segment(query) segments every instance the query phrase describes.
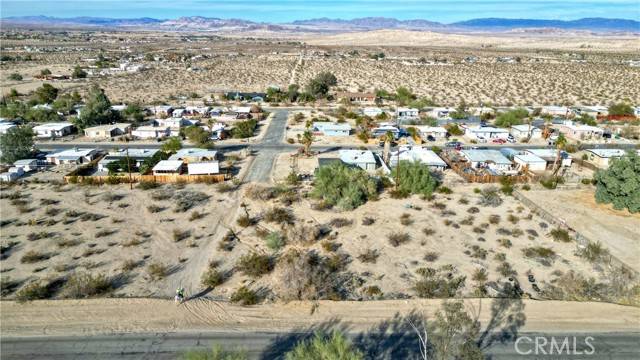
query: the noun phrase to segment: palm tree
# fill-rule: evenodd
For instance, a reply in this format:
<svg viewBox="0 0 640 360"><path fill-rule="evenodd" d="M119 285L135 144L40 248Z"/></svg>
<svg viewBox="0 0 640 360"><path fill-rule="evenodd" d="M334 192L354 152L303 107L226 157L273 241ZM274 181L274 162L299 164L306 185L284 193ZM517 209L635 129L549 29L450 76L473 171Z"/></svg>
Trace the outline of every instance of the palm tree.
<svg viewBox="0 0 640 360"><path fill-rule="evenodd" d="M563 151L567 144L567 140L563 134L561 133L558 137L556 141L556 145L557 153L553 168L553 176L555 177L557 173L561 166L561 161L560 163L561 155L562 151Z"/></svg>

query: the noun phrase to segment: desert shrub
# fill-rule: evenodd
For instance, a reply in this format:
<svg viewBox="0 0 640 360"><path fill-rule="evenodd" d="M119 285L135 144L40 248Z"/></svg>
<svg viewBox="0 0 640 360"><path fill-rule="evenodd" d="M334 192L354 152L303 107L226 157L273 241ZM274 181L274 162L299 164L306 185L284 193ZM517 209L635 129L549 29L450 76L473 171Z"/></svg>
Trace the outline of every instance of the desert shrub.
<svg viewBox="0 0 640 360"><path fill-rule="evenodd" d="M267 211L264 215L264 220L268 222L279 223L293 224L295 218L293 214L288 210L284 208L278 207L274 207Z"/></svg>
<svg viewBox="0 0 640 360"><path fill-rule="evenodd" d="M247 254L241 257L236 265L239 271L243 272L246 275L255 278L261 277L261 276L270 272L273 268L273 262L270 256L266 255L262 255L254 252L253 253Z"/></svg>
<svg viewBox="0 0 640 360"><path fill-rule="evenodd" d="M364 288L363 290L363 294L368 297L371 298L378 298L382 296L383 295L381 289L377 286L373 285L375 286L369 286Z"/></svg>
<svg viewBox="0 0 640 360"><path fill-rule="evenodd" d="M134 239L126 240L121 242L121 246L126 247L137 246L145 242L139 239L133 238Z"/></svg>
<svg viewBox="0 0 640 360"><path fill-rule="evenodd" d="M160 189L155 191L150 194L151 199L155 200L156 201L161 201L171 199L174 195L174 194L173 190L169 189Z"/></svg>
<svg viewBox="0 0 640 360"><path fill-rule="evenodd" d="M266 246L270 249L276 251L280 250L280 249L286 245L286 241L284 237L281 233L276 231L272 231L266 236L265 241Z"/></svg>
<svg viewBox="0 0 640 360"><path fill-rule="evenodd" d="M371 225L375 223L375 219L370 217L364 217L362 221L362 225L367 226Z"/></svg>
<svg viewBox="0 0 640 360"><path fill-rule="evenodd" d="M448 298L455 297L464 286L466 278L465 276L455 276L455 269L449 271L450 269L441 268L437 270L430 268L421 268L416 271L420 277L414 284L414 290L419 298Z"/></svg>
<svg viewBox="0 0 640 360"><path fill-rule="evenodd" d="M102 295L109 292L113 289L112 281L104 274L93 275L85 273L75 273L68 278L61 290L61 297L78 299Z"/></svg>
<svg viewBox="0 0 640 360"><path fill-rule="evenodd" d="M512 195L513 191L514 191L513 180L512 178L507 176L503 176L500 180L501 188L500 187L501 192L505 194L506 195Z"/></svg>
<svg viewBox="0 0 640 360"><path fill-rule="evenodd" d="M196 191L182 191L174 195L175 205L174 212L185 212L196 206L206 203L210 197L206 194L202 192Z"/></svg>
<svg viewBox="0 0 640 360"><path fill-rule="evenodd" d="M475 233L480 234L484 234L485 232L485 230L480 227L475 227L471 230Z"/></svg>
<svg viewBox="0 0 640 360"><path fill-rule="evenodd" d="M242 286L236 290L232 295L230 299L231 302L236 303L247 306L249 305L253 305L258 303L258 297L256 293L252 290L245 286Z"/></svg>
<svg viewBox="0 0 640 360"><path fill-rule="evenodd" d="M237 237L233 231L229 230L225 235L221 241L218 246L219 249L225 251L232 251L234 248L236 243Z"/></svg>
<svg viewBox="0 0 640 360"><path fill-rule="evenodd" d="M565 180L561 177L555 176L548 176L543 178L540 181L540 183L544 188L549 189L556 189L558 184L563 184Z"/></svg>
<svg viewBox="0 0 640 360"><path fill-rule="evenodd" d="M52 291L49 284L41 280L37 280L29 283L25 285L16 292L16 298L18 302L23 302L42 299L46 299L52 297Z"/></svg>
<svg viewBox="0 0 640 360"><path fill-rule="evenodd" d="M507 277L512 277L517 275L517 273L508 262L504 261L497 267L497 270L502 276Z"/></svg>
<svg viewBox="0 0 640 360"><path fill-rule="evenodd" d="M223 283L224 279L223 274L216 269L210 268L203 273L201 281L202 286L204 287L213 289Z"/></svg>
<svg viewBox="0 0 640 360"><path fill-rule="evenodd" d="M357 256L358 260L359 260L364 263L371 263L375 264L379 255L379 254L378 250L374 249L368 249L363 253Z"/></svg>
<svg viewBox="0 0 640 360"><path fill-rule="evenodd" d="M299 342L294 348L285 354L285 360L291 360L322 359L359 360L363 360L364 356L362 352L352 345L350 341L339 331L335 330L330 334L325 334L320 332L316 332L313 338L308 340Z"/></svg>
<svg viewBox="0 0 640 360"><path fill-rule="evenodd" d="M577 255L584 258L593 263L595 263L601 260L606 260L609 255L609 251L605 248L604 248L600 242L592 242L590 241L585 247L581 248L577 251Z"/></svg>
<svg viewBox="0 0 640 360"><path fill-rule="evenodd" d="M147 210L151 213L157 213L162 211L166 208L160 206L154 205L149 205L148 207L147 205Z"/></svg>
<svg viewBox="0 0 640 360"><path fill-rule="evenodd" d="M429 252L427 252L424 257L424 260L428 262L432 262L436 261L439 257L439 254L435 252L431 251Z"/></svg>
<svg viewBox="0 0 640 360"><path fill-rule="evenodd" d="M140 265L140 263L136 261L128 259L128 260L123 261L121 268L122 270L126 272L131 271L136 268Z"/></svg>
<svg viewBox="0 0 640 360"><path fill-rule="evenodd" d="M400 218L400 223L405 226L407 226L413 224L414 221L413 220L411 217L411 215L407 213L403 213Z"/></svg>
<svg viewBox="0 0 640 360"><path fill-rule="evenodd" d="M469 200L468 199L463 197L458 200L458 204L459 203L463 205L465 205L469 204Z"/></svg>
<svg viewBox="0 0 640 360"><path fill-rule="evenodd" d="M352 291L346 288L354 283L353 275L343 271L347 261L345 255L335 254L330 257L319 256L315 251L292 250L283 255L278 263L278 277L279 283L284 284L278 293L283 300L315 300L319 299L342 300Z"/></svg>
<svg viewBox="0 0 640 360"><path fill-rule="evenodd" d="M634 276L627 271L621 268L613 268L604 279L600 280L593 277L588 278L572 270L566 273L557 275L559 276L544 287L542 292L544 297L550 299L573 301L600 301L617 303L636 306L640 305L640 286Z"/></svg>
<svg viewBox="0 0 640 360"><path fill-rule="evenodd" d="M223 347L219 345L214 345L211 350L190 350L185 352L180 358L182 360L247 360L248 358L245 351L239 350L232 350L232 351L223 349Z"/></svg>
<svg viewBox="0 0 640 360"><path fill-rule="evenodd" d="M468 213L473 214L478 213L480 211L479 208L478 208L474 206L475 207L470 207L467 211Z"/></svg>
<svg viewBox="0 0 640 360"><path fill-rule="evenodd" d="M513 224L516 224L520 219L519 217L512 214L510 214L507 216L507 220Z"/></svg>
<svg viewBox="0 0 640 360"><path fill-rule="evenodd" d="M550 234L554 241L565 242L565 243L573 241L568 231L564 229L558 228L557 228L550 231Z"/></svg>
<svg viewBox="0 0 640 360"><path fill-rule="evenodd" d="M521 236L525 233L519 228L515 228L511 231L511 235L516 238Z"/></svg>
<svg viewBox="0 0 640 360"><path fill-rule="evenodd" d="M290 225L285 228L286 239L291 243L299 243L305 245L312 244L319 240L323 237L330 232L330 229L319 225L311 226L303 224L296 224L294 225Z"/></svg>
<svg viewBox="0 0 640 360"><path fill-rule="evenodd" d="M522 185L521 189L527 191L529 191L531 188L529 184L525 184L523 185Z"/></svg>
<svg viewBox="0 0 640 360"><path fill-rule="evenodd" d="M191 236L191 234L189 230L185 231L178 229L174 229L172 233L174 242L179 242L186 239Z"/></svg>
<svg viewBox="0 0 640 360"><path fill-rule="evenodd" d="M477 245L472 245L471 248L469 256L473 258L482 259L486 259L486 258L488 251L482 248Z"/></svg>
<svg viewBox="0 0 640 360"><path fill-rule="evenodd" d="M57 208L50 207L45 210L45 214L48 216L53 216L51 217L58 215L61 211L61 210Z"/></svg>
<svg viewBox="0 0 640 360"><path fill-rule="evenodd" d="M154 280L159 280L165 278L169 273L169 267L163 263L155 262L156 263L151 263L147 268L147 272L151 279Z"/></svg>
<svg viewBox="0 0 640 360"><path fill-rule="evenodd" d="M35 241L47 238L53 235L45 231L44 231L36 233L34 232L27 234L26 239L29 241Z"/></svg>
<svg viewBox="0 0 640 360"><path fill-rule="evenodd" d="M492 224L496 225L499 224L501 218L500 215L490 215L489 219L489 223Z"/></svg>
<svg viewBox="0 0 640 360"><path fill-rule="evenodd" d="M500 245L506 248L511 248L512 246L512 241L506 238L501 238L497 240Z"/></svg>
<svg viewBox="0 0 640 360"><path fill-rule="evenodd" d="M505 261L506 259L506 254L501 252L500 253L496 253L494 257L494 260L499 261Z"/></svg>
<svg viewBox="0 0 640 360"><path fill-rule="evenodd" d="M438 192L442 194L451 194L454 192L451 189L445 186L439 186L437 189Z"/></svg>
<svg viewBox="0 0 640 360"><path fill-rule="evenodd" d="M272 187L257 185L252 185L247 189L246 194L250 199L255 200L267 201L271 199L277 198L282 192L284 188L278 187Z"/></svg>
<svg viewBox="0 0 640 360"><path fill-rule="evenodd" d="M97 232L96 232L94 236L97 238L104 237L112 235L112 234L116 232L112 230L103 229L105 230L101 230Z"/></svg>
<svg viewBox="0 0 640 360"><path fill-rule="evenodd" d="M398 187L398 191L405 194L419 194L425 196L431 196L438 185L436 178L432 175L428 166L420 162L400 161L399 165L392 169L391 178L401 178Z"/></svg>
<svg viewBox="0 0 640 360"><path fill-rule="evenodd" d="M330 205L337 206L345 210L352 210L363 204L367 201L376 198L379 186L378 182L364 171L359 169L348 167L341 163L337 163L322 167L317 171L314 183L314 188L311 194L314 198L322 199Z"/></svg>
<svg viewBox="0 0 640 360"><path fill-rule="evenodd" d="M341 245L335 242L326 240L321 243L321 247L326 251L329 252L333 252L338 250Z"/></svg>
<svg viewBox="0 0 640 360"><path fill-rule="evenodd" d="M423 234L427 236L431 236L435 234L437 232L434 229L425 227L425 228L422 229Z"/></svg>
<svg viewBox="0 0 640 360"><path fill-rule="evenodd" d="M236 221L237 224L242 227L248 227L252 225L253 225L253 221L251 217L245 214L238 217L238 219Z"/></svg>
<svg viewBox="0 0 640 360"><path fill-rule="evenodd" d="M555 253L552 249L540 246L535 246L537 247L529 247L522 250L523 251L523 255L528 258L547 259L552 259L554 258L556 254Z"/></svg>
<svg viewBox="0 0 640 360"><path fill-rule="evenodd" d="M404 232L394 232L387 235L387 238L390 244L395 247L410 241L411 239L410 235L408 233Z"/></svg>
<svg viewBox="0 0 640 360"><path fill-rule="evenodd" d="M148 190L157 188L161 186L161 184L157 182L153 181L140 181L137 186L138 189L144 190Z"/></svg>
<svg viewBox="0 0 640 360"><path fill-rule="evenodd" d="M207 215L206 214L198 212L199 211L193 211L189 217L189 221L195 221L203 218Z"/></svg>
<svg viewBox="0 0 640 360"><path fill-rule="evenodd" d="M350 220L346 218L333 218L329 223L330 226L337 228L339 228L352 225L353 224L353 220Z"/></svg>
<svg viewBox="0 0 640 360"><path fill-rule="evenodd" d="M34 263L46 260L50 258L51 256L50 254L39 252L34 250L30 250L24 254L21 259L21 263L25 263L27 264Z"/></svg>
<svg viewBox="0 0 640 360"><path fill-rule="evenodd" d="M479 201L479 205L486 206L496 207L501 205L503 201L497 188L493 186L486 188L482 190L480 194L481 196Z"/></svg>

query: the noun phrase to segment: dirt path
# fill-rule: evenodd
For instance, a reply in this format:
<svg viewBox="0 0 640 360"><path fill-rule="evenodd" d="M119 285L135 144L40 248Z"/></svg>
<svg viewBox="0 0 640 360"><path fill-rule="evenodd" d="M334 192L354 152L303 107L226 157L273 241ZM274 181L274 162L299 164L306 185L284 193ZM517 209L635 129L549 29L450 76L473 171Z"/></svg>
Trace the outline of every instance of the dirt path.
<svg viewBox="0 0 640 360"><path fill-rule="evenodd" d="M355 331L367 329L382 321L392 319L396 313L406 314L415 309L432 319L442 300L397 300L362 302L343 302L321 301L313 312L314 302L297 302L269 304L245 307L203 299L191 301L179 306L168 300L152 299L92 299L87 300L41 301L24 304L8 301L0 302L1 333L6 337L48 335L88 335L150 332L211 331L285 331L304 328L324 323L337 322ZM637 331L640 327L640 308L603 303L585 302L536 301L523 300L526 323L520 330L530 332L560 332L564 331L591 332ZM491 299L465 299L467 308L479 314L479 319L484 326L491 317Z"/></svg>

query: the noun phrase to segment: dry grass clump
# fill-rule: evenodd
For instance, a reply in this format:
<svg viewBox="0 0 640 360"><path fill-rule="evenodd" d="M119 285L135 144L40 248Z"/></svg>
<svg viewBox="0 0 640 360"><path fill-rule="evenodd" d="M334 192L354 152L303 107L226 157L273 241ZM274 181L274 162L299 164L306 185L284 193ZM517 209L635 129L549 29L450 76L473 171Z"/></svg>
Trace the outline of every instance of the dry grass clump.
<svg viewBox="0 0 640 360"><path fill-rule="evenodd" d="M534 259L543 264L544 265L549 266L556 256L556 253L552 249L540 246L530 247L522 249L523 255L527 258Z"/></svg>
<svg viewBox="0 0 640 360"><path fill-rule="evenodd" d="M263 255L253 252L254 253L246 254L241 257L236 265L237 269L242 272L246 275L255 278L261 277L261 276L270 272L273 268L273 262L271 257L267 255Z"/></svg>
<svg viewBox="0 0 640 360"><path fill-rule="evenodd" d="M46 260L52 257L52 254L44 253L33 250L30 250L24 254L21 259L21 263L29 264L38 262Z"/></svg>
<svg viewBox="0 0 640 360"><path fill-rule="evenodd" d="M40 280L35 280L25 285L16 292L16 300L19 302L23 302L35 300L44 299L50 298L53 294L50 284L44 281Z"/></svg>
<svg viewBox="0 0 640 360"><path fill-rule="evenodd" d="M193 211L190 216L189 219L189 221L195 221L203 218L207 215L205 213L201 213L197 211Z"/></svg>
<svg viewBox="0 0 640 360"><path fill-rule="evenodd" d="M329 223L329 225L333 227L338 228L349 226L353 224L353 220L350 220L346 218L333 218Z"/></svg>
<svg viewBox="0 0 640 360"><path fill-rule="evenodd" d="M572 239L568 231L564 229L558 228L557 228L550 231L550 234L554 241L563 242L567 243L572 241Z"/></svg>
<svg viewBox="0 0 640 360"><path fill-rule="evenodd" d="M175 242L179 242L188 238L191 236L191 232L188 230L184 231L179 229L174 229L172 235L173 233L173 241Z"/></svg>
<svg viewBox="0 0 640 360"><path fill-rule="evenodd" d="M246 306L253 305L258 303L258 297L255 291L252 290L245 286L242 286L236 290L232 295L230 299L231 302Z"/></svg>
<svg viewBox="0 0 640 360"><path fill-rule="evenodd" d="M586 259L590 262L595 263L602 261L609 261L609 251L605 248L603 246L600 242L592 242L590 241L585 247L581 248L577 251L577 255Z"/></svg>
<svg viewBox="0 0 640 360"><path fill-rule="evenodd" d="M156 201L162 201L171 199L174 195L174 191L171 189L158 189L160 190L153 191L150 195L151 199L155 200Z"/></svg>
<svg viewBox="0 0 640 360"><path fill-rule="evenodd" d="M501 219L500 215L493 214L495 215L489 215L489 223L495 225L499 224Z"/></svg>
<svg viewBox="0 0 640 360"><path fill-rule="evenodd" d="M512 277L517 275L517 272L512 268L511 264L503 260L497 268L497 270L502 276L507 277Z"/></svg>
<svg viewBox="0 0 640 360"><path fill-rule="evenodd" d="M411 217L411 215L407 213L403 213L400 218L400 223L405 226L406 226L410 225L414 223L414 221Z"/></svg>
<svg viewBox="0 0 640 360"><path fill-rule="evenodd" d="M416 271L420 278L415 282L414 287L417 296L421 298L449 298L456 297L460 289L464 287L466 276L455 276L457 270L452 266L444 266L439 269L427 268L421 268Z"/></svg>
<svg viewBox="0 0 640 360"><path fill-rule="evenodd" d="M377 260L377 259L380 255L377 249L368 249L363 253L357 256L357 259L364 263L370 263L375 264Z"/></svg>
<svg viewBox="0 0 640 360"><path fill-rule="evenodd" d="M320 225L314 225L314 226L303 224L296 224L285 227L285 235L287 239L290 243L296 243L304 245L309 245L314 243L321 239L330 232L330 229Z"/></svg>
<svg viewBox="0 0 640 360"><path fill-rule="evenodd" d="M86 273L75 273L68 278L62 288L60 296L64 298L72 298L77 299L97 296L105 294L109 292L113 289L113 281L103 274L94 275Z"/></svg>
<svg viewBox="0 0 640 360"><path fill-rule="evenodd" d="M432 262L436 261L439 257L439 254L436 252L430 251L426 253L424 257L424 260L428 262Z"/></svg>
<svg viewBox="0 0 640 360"><path fill-rule="evenodd" d="M286 244L286 240L282 233L276 231L272 231L267 234L265 238L265 243L268 248L272 250L277 251L284 247Z"/></svg>
<svg viewBox="0 0 640 360"><path fill-rule="evenodd" d="M42 232L36 233L34 232L27 234L26 239L29 241L36 241L38 240L47 238L52 236L54 234L43 231Z"/></svg>
<svg viewBox="0 0 640 360"><path fill-rule="evenodd" d="M411 237L408 233L404 232L394 232L392 233L387 235L387 238L390 244L395 247L410 241Z"/></svg>
<svg viewBox="0 0 640 360"><path fill-rule="evenodd" d="M276 223L283 224L281 223L289 224L293 224L295 218L293 214L287 209L278 207L274 207L267 211L264 216L264 220L268 222Z"/></svg>
<svg viewBox="0 0 640 360"><path fill-rule="evenodd" d="M210 196L202 192L196 191L184 190L174 195L175 205L174 212L185 212L196 206L201 205L209 201Z"/></svg>
<svg viewBox="0 0 640 360"><path fill-rule="evenodd" d="M203 273L201 281L202 286L207 288L212 289L220 285L224 282L224 277L221 272L214 268L210 267Z"/></svg>
<svg viewBox="0 0 640 360"><path fill-rule="evenodd" d="M123 262L121 268L123 271L127 272L131 271L135 269L141 265L141 262L129 259L124 261Z"/></svg>
<svg viewBox="0 0 640 360"><path fill-rule="evenodd" d="M501 238L497 240L500 246L507 248L511 248L512 246L512 241L506 238Z"/></svg>
<svg viewBox="0 0 640 360"><path fill-rule="evenodd" d="M138 189L144 190L148 190L157 188L161 186L161 184L157 182L153 181L140 181L137 186Z"/></svg>
<svg viewBox="0 0 640 360"><path fill-rule="evenodd" d="M479 205L483 206L492 207L496 207L500 206L503 202L502 197L501 199L500 193L497 187L491 186L481 190L480 195Z"/></svg>
<svg viewBox="0 0 640 360"><path fill-rule="evenodd" d="M155 262L156 263L151 263L147 268L147 272L151 279L153 280L157 280L164 279L169 273L169 267L163 263Z"/></svg>
<svg viewBox="0 0 640 360"><path fill-rule="evenodd" d="M365 226L369 226L375 223L375 219L371 217L364 217L362 220L362 225Z"/></svg>

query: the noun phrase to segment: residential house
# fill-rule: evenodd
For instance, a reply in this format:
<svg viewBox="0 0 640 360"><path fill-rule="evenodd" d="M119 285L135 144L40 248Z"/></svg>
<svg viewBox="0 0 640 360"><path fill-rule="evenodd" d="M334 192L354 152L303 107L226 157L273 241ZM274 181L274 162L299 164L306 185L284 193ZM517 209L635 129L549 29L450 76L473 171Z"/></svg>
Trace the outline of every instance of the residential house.
<svg viewBox="0 0 640 360"><path fill-rule="evenodd" d="M23 169L18 167L12 167L7 170L9 171L0 174L0 181L5 182L9 182L14 181L21 177L24 173Z"/></svg>
<svg viewBox="0 0 640 360"><path fill-rule="evenodd" d="M462 128L465 129L465 136L471 140L486 141L493 139L501 139L505 140L509 137L509 133L508 129L485 126L464 126L463 124Z"/></svg>
<svg viewBox="0 0 640 360"><path fill-rule="evenodd" d="M195 148L184 148L186 149L181 149L175 154L169 157L169 160L178 160L187 164L188 175L193 175L218 174L219 172L218 152L214 150Z"/></svg>
<svg viewBox="0 0 640 360"><path fill-rule="evenodd" d="M422 147L401 146L398 151L392 152L391 151L389 161L391 166L393 167L397 166L398 160L402 161L419 162L426 165L431 169L440 171L445 169L447 165L435 152L429 149Z"/></svg>
<svg viewBox="0 0 640 360"><path fill-rule="evenodd" d="M484 168L492 170L497 173L499 173L510 170L512 167L512 162L507 158L498 150L462 150L461 153L464 158L469 162L472 168L477 169L482 169Z"/></svg>
<svg viewBox="0 0 640 360"><path fill-rule="evenodd" d="M557 154L557 149L527 149L526 152L537 156L545 160L547 164L547 167L552 166L556 160ZM566 167L571 166L572 162L572 157L566 151L561 151L560 156L561 166Z"/></svg>
<svg viewBox="0 0 640 360"><path fill-rule="evenodd" d="M626 155L627 151L620 149L587 149L585 151L588 157L588 160L598 167L604 169L608 168L610 164L612 159L618 159ZM637 152L640 154L640 151Z"/></svg>
<svg viewBox="0 0 640 360"><path fill-rule="evenodd" d="M374 118L379 115L383 113L383 110L377 107L365 107L362 111L363 115L368 116Z"/></svg>
<svg viewBox="0 0 640 360"><path fill-rule="evenodd" d="M37 138L53 138L62 137L71 134L74 128L74 124L67 122L53 122L51 123L47 123L40 125L34 127L33 130Z"/></svg>
<svg viewBox="0 0 640 360"><path fill-rule="evenodd" d="M513 161L517 169L522 171L525 169L532 171L544 171L547 165L547 161L533 154L524 152L524 153L517 154L513 156Z"/></svg>
<svg viewBox="0 0 640 360"><path fill-rule="evenodd" d="M154 176L161 175L177 175L182 174L183 170L183 162L180 160L161 160L153 167L152 171Z"/></svg>
<svg viewBox="0 0 640 360"><path fill-rule="evenodd" d="M142 149L133 148L129 149L120 149L111 151L104 157L98 162L98 171L106 171L108 170L106 166L108 164L115 161L119 161L123 159L129 159L130 163L133 167L140 167L145 160L153 158L161 150L157 149Z"/></svg>
<svg viewBox="0 0 640 360"><path fill-rule="evenodd" d="M161 139L170 136L171 130L169 126L164 127L158 126L140 126L131 132L131 136L141 139Z"/></svg>
<svg viewBox="0 0 640 360"><path fill-rule="evenodd" d="M313 131L319 132L323 135L328 136L349 136L351 131L351 126L347 123L320 122L313 122Z"/></svg>
<svg viewBox="0 0 640 360"><path fill-rule="evenodd" d="M49 154L45 157L48 163L59 165L62 164L81 164L93 161L99 154L99 150L94 148L90 149L74 148L72 149L65 150L55 153Z"/></svg>
<svg viewBox="0 0 640 360"><path fill-rule="evenodd" d="M555 126L559 132L563 133L567 138L577 140L581 140L598 139L602 137L604 133L604 130L598 127L594 126L580 124L576 124L572 121L565 121L561 124Z"/></svg>
<svg viewBox="0 0 640 360"><path fill-rule="evenodd" d="M2 121L1 123L0 121L0 134L6 134L8 130L9 130L16 127L15 123Z"/></svg>
<svg viewBox="0 0 640 360"><path fill-rule="evenodd" d="M131 128L131 124L127 123L116 123L114 124L103 125L87 128L84 131L86 137L93 138L109 138L122 135L125 135L129 133Z"/></svg>
<svg viewBox="0 0 640 360"><path fill-rule="evenodd" d="M532 125L524 124L520 125L515 125L511 126L510 133L514 139L519 140L530 138L531 139L542 139L542 130Z"/></svg>
<svg viewBox="0 0 640 360"><path fill-rule="evenodd" d="M21 168L25 171L23 172L28 172L33 171L38 169L38 160L36 159L22 159L14 162L13 166L17 168Z"/></svg>
<svg viewBox="0 0 640 360"><path fill-rule="evenodd" d="M372 137L377 138L384 136L389 132L392 133L394 138L398 139L400 135L400 130L396 127L388 123L384 123L379 125L379 127L371 129L371 133Z"/></svg>
<svg viewBox="0 0 640 360"><path fill-rule="evenodd" d="M398 120L415 120L419 118L419 110L414 108L407 108L401 107L396 109L396 116Z"/></svg>
<svg viewBox="0 0 640 360"><path fill-rule="evenodd" d="M447 135L447 130L443 127L421 126L412 126L417 129L420 135L423 140L427 141L430 136L434 138L436 141L446 139Z"/></svg>
<svg viewBox="0 0 640 360"><path fill-rule="evenodd" d="M372 93L354 92L338 92L336 95L336 99L339 101L347 101L357 103L374 103L376 99L376 95Z"/></svg>
<svg viewBox="0 0 640 360"><path fill-rule="evenodd" d="M375 171L377 164L373 152L366 150L339 150L339 157L342 162L349 165L356 166L367 171Z"/></svg>
<svg viewBox="0 0 640 360"><path fill-rule="evenodd" d="M244 101L263 102L266 97L266 93L254 92L239 92L227 92L225 95L226 98L230 100Z"/></svg>
<svg viewBox="0 0 640 360"><path fill-rule="evenodd" d="M604 116L608 115L608 108L604 106L599 106L595 105L597 106L585 106L579 107L577 111L578 111L579 114L586 114L595 118L597 118L600 116Z"/></svg>
<svg viewBox="0 0 640 360"><path fill-rule="evenodd" d="M154 124L159 127L165 128L168 127L169 129L169 136L179 136L181 127L186 126L186 124L183 118L177 117L178 118L170 117L172 118L156 119L154 120Z"/></svg>
<svg viewBox="0 0 640 360"><path fill-rule="evenodd" d="M451 117L450 116L449 114L456 111L456 109L451 107L435 107L437 108L433 108L427 112L428 116L438 119L447 118Z"/></svg>
<svg viewBox="0 0 640 360"><path fill-rule="evenodd" d="M156 106L152 106L147 109L155 116L158 117L168 117L172 115L174 109L172 106L168 105L158 105Z"/></svg>
<svg viewBox="0 0 640 360"><path fill-rule="evenodd" d="M206 106L186 106L184 110L184 116L204 116L208 114L210 110L210 107Z"/></svg>
<svg viewBox="0 0 640 360"><path fill-rule="evenodd" d="M546 114L554 116L561 116L565 117L569 116L573 114L569 108L565 106L543 106L541 109L541 114Z"/></svg>

